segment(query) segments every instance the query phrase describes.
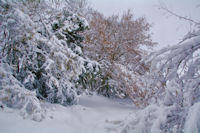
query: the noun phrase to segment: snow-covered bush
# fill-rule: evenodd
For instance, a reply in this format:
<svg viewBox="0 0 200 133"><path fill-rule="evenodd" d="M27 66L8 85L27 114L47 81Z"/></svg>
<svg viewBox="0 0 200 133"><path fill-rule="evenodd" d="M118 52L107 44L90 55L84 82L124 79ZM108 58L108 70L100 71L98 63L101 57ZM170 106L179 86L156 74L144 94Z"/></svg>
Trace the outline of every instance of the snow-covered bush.
<svg viewBox="0 0 200 133"><path fill-rule="evenodd" d="M19 93L24 90L24 92L31 93L33 101L29 100L31 102L39 104L39 99L54 103L59 103L63 105L69 105L77 103L77 97L78 85L79 76L82 74L87 73L88 69L95 72L94 67L98 65L84 57L80 46L83 38L79 33L88 28L87 20L71 12L64 8L58 8L53 1L8 1L0 0L0 51L1 63L0 65L7 64L9 68L9 72L13 81L20 85ZM1 84L7 84L3 81L0 85L1 91L11 90L11 94L7 96L9 100L19 100L26 96L19 97L12 86L6 87ZM4 101L10 107L14 106L15 102L10 102L9 105ZM5 95L2 92L0 96ZM36 108L40 106L35 106L32 108ZM33 105L27 104L28 107ZM18 98L13 99L13 97L17 97Z"/></svg>
<svg viewBox="0 0 200 133"><path fill-rule="evenodd" d="M6 105L8 107L21 110L20 111L20 114L25 118L29 118L34 120L37 121L41 121L45 116L45 109L42 108L40 102L36 97L36 95L34 91L27 90L22 83L19 82L13 75L11 71L12 71L12 69L8 64L2 63L0 65L0 104Z"/></svg>

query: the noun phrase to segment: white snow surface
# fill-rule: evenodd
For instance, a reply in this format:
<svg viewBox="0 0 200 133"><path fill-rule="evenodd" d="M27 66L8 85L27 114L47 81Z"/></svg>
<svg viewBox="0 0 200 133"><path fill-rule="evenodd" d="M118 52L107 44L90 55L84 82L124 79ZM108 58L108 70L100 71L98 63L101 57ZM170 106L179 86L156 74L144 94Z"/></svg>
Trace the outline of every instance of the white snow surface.
<svg viewBox="0 0 200 133"><path fill-rule="evenodd" d="M111 128L115 125L119 124L124 118L128 116L132 113L134 113L135 109L130 101L126 100L122 100L110 99L100 96L96 95L90 96L86 95L81 95L79 103L80 104L71 106L65 107L61 105L55 104L44 103L43 105L46 109L46 113L47 117L43 121L39 122L34 121L29 119L24 119L20 116L18 111L8 108L4 107L4 109L0 108L0 132L3 133L107 133L116 132L114 133L121 132Z"/></svg>

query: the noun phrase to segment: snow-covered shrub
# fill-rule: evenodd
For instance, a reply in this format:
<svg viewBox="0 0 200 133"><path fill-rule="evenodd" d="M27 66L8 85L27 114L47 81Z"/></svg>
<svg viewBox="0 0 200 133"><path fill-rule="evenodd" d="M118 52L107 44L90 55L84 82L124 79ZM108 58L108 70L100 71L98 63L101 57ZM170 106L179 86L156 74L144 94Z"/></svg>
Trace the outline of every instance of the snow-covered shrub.
<svg viewBox="0 0 200 133"><path fill-rule="evenodd" d="M11 108L18 109L20 110L20 114L25 118L29 118L34 120L37 121L41 121L45 116L45 109L42 108L40 103L36 96L35 92L31 91L26 89L23 84L18 81L13 75L11 71L12 68L7 64L3 63L1 63L0 66L0 104L3 104Z"/></svg>
<svg viewBox="0 0 200 133"><path fill-rule="evenodd" d="M97 92L97 93L107 97L113 97L124 98L126 95L126 88L125 90L123 83L124 83L123 79L124 80L120 72L117 68L111 70L115 70L116 71L111 71L110 69L97 63L96 64L97 67L92 67L94 68L91 72L91 70L86 73L81 74L79 79L78 82L81 83L83 89L86 89L90 91L94 91ZM116 67L116 65L113 65L113 67ZM122 82L117 82L119 80ZM95 70L97 69L98 71Z"/></svg>
<svg viewBox="0 0 200 133"><path fill-rule="evenodd" d="M1 63L7 64L10 67L9 72L13 79L18 84L20 84L21 89L18 91L30 92L34 92L33 98L27 105L27 107L36 108L40 106L32 106L32 103L38 102L37 104L39 105L39 99L54 103L58 103L64 105L71 105L77 103L78 79L81 74L87 73L88 69L93 69L96 64L84 57L81 48L81 43L83 38L79 33L88 28L87 20L71 12L64 8L57 8L53 2L47 1L8 1L0 0L0 51ZM24 97L18 97L18 94L14 92L12 85L8 88L12 90L9 98L11 101L13 97L17 97L20 101ZM6 91L7 88L0 84L1 91ZM12 107L15 103L9 102L8 106ZM27 109L27 112L31 112L30 109ZM4 95L2 92L0 95Z"/></svg>
<svg viewBox="0 0 200 133"><path fill-rule="evenodd" d="M87 90L92 91L97 90L95 89L101 86L101 82L98 81L100 81L102 77L101 76L101 71L99 69L100 67L98 63L97 62L93 62L93 65L92 66L88 66L88 62L85 62L84 66L85 66L87 71L82 73L83 74L79 75L79 78L77 82L78 83L80 88L82 88L82 90Z"/></svg>

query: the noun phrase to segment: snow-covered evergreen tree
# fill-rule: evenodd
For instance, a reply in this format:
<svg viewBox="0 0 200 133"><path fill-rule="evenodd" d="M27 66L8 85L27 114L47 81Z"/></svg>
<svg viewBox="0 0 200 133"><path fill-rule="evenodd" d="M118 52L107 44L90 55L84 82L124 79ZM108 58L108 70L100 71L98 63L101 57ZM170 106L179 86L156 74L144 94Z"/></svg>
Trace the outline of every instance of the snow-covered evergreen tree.
<svg viewBox="0 0 200 133"><path fill-rule="evenodd" d="M32 97L29 101L32 99L36 101L39 107L40 104L38 99L44 100L53 103L59 103L63 105L69 105L77 103L77 97L78 87L81 83L78 82L80 75L85 73L89 70L93 71L96 70L97 64L84 57L81 48L81 43L83 38L79 33L88 28L87 21L83 18L64 8L58 8L56 2L46 1L8 1L0 0L0 52L1 62L0 66L2 71L0 86L2 92L9 91L9 93L0 93L0 97L4 97L0 101L10 107L14 106L15 102L19 102L19 109L25 108L30 105L26 103L26 93L31 93ZM4 73L8 70L9 75ZM6 65L9 69L5 69ZM8 101L4 100L7 98ZM18 87L14 86L18 85Z"/></svg>

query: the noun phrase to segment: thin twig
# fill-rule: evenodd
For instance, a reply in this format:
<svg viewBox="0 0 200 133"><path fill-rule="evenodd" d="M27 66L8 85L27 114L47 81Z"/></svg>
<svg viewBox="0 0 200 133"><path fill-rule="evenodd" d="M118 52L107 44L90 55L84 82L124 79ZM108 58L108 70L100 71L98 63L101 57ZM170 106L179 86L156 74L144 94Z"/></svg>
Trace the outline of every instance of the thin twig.
<svg viewBox="0 0 200 133"><path fill-rule="evenodd" d="M194 21L194 20L187 17L182 16L177 14L165 7L161 6L159 8L163 10L176 17L180 19L183 19L191 22L195 24L196 25L200 25L200 22Z"/></svg>

